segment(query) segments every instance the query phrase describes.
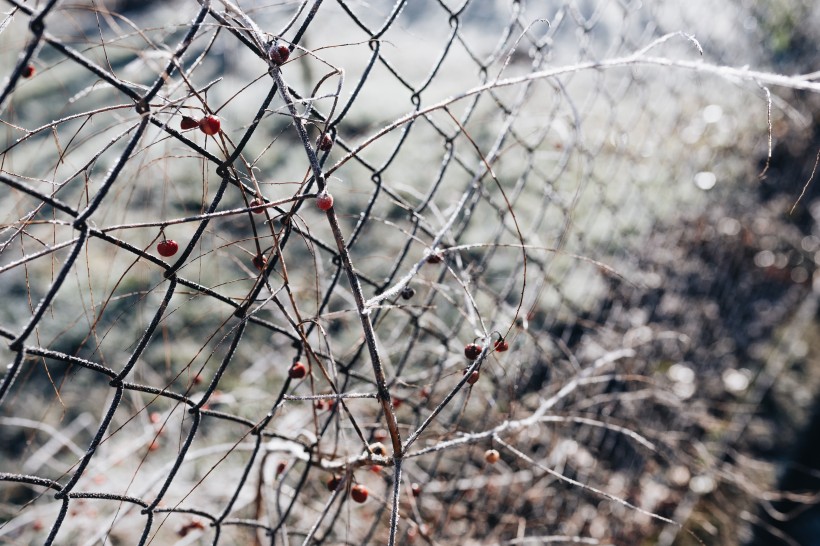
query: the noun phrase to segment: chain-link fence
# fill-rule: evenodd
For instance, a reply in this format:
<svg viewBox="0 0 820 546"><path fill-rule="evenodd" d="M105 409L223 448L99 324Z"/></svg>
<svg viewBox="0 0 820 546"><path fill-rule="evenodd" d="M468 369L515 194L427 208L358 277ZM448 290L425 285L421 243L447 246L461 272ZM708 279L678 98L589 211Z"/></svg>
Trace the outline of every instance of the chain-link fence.
<svg viewBox="0 0 820 546"><path fill-rule="evenodd" d="M38 2L8 0L0 23L2 236L0 243L0 331L7 368L0 384L0 541L12 544L544 544L734 544L760 529L792 543L764 517L772 509L777 418L762 410L779 384L792 385L797 416L811 407L815 375L784 373L811 355L816 299L812 284L820 241L813 231L812 186L788 216L811 172L817 141L810 134L817 90L816 42L808 33L820 15L813 3L682 2L441 0Z"/></svg>

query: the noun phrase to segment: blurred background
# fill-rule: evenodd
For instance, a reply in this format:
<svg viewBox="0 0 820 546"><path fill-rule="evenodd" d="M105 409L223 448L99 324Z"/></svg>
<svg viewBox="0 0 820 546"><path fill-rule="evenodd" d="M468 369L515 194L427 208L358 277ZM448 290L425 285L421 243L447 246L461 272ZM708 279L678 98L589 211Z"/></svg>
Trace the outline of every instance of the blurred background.
<svg viewBox="0 0 820 546"><path fill-rule="evenodd" d="M215 1L28 3L7 0L0 14L0 166L2 233L0 240L0 353L7 365L0 386L0 542L11 544L387 544L394 503L398 544L820 544L818 290L820 196L816 187L820 6L809 0L649 2L611 0ZM389 421L378 401L370 348L379 355L406 454L398 484L391 459L372 458L367 446L381 441L392 455ZM374 328L369 341L328 217L315 207L320 167ZM485 346L476 383L464 383L469 343ZM220 133L206 136L195 124L209 114L220 118ZM270 46L291 50L280 71L267 56ZM177 242L179 253L165 258L156 249L165 238ZM368 500L360 505L348 494L354 485L368 488ZM735 69L788 76L776 82ZM297 360L307 367L307 377L291 377ZM334 144L324 151L316 145L326 133ZM335 493L326 485L333 477L344 479Z"/></svg>

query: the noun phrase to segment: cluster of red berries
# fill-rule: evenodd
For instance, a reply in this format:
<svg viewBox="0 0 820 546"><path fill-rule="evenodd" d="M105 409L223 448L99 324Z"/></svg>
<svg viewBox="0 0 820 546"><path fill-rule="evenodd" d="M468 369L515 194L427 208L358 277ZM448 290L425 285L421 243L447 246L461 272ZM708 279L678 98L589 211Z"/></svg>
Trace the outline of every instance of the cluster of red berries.
<svg viewBox="0 0 820 546"><path fill-rule="evenodd" d="M470 360L476 360L480 355L483 350L483 346L475 343L472 343L465 345L464 352L465 356ZM493 346L496 352L505 352L509 349L509 345L503 337L494 342Z"/></svg>
<svg viewBox="0 0 820 546"><path fill-rule="evenodd" d="M476 360L480 355L483 349L482 346L475 343L470 343L465 346L464 351L466 358L472 361ZM478 370L474 370L469 376L467 380L467 384L474 385L479 380L480 374ZM466 375L469 369L465 369L461 374Z"/></svg>
<svg viewBox="0 0 820 546"><path fill-rule="evenodd" d="M476 360L481 354L484 348L480 345L475 343L465 344L464 351L465 356L468 360L472 361ZM509 344L502 338L496 341L495 340L493 347L498 352L506 352L509 348ZM469 376L467 380L467 384L474 385L479 380L480 374L478 370L474 370ZM463 375L467 374L468 369L463 370Z"/></svg>
<svg viewBox="0 0 820 546"><path fill-rule="evenodd" d="M181 129L186 130L192 129L197 127L204 133L211 136L220 132L221 126L221 120L216 116L212 115L208 115L198 120L189 116L183 116L180 125Z"/></svg>

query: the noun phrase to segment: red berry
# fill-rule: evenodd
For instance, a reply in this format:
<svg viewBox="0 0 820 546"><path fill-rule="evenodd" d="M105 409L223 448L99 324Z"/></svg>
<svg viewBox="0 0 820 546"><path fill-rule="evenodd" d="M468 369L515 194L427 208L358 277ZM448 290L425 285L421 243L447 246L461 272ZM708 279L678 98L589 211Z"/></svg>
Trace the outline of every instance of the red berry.
<svg viewBox="0 0 820 546"><path fill-rule="evenodd" d="M179 248L178 243L173 240L163 240L157 244L157 251L161 256L166 257L170 257L176 254Z"/></svg>
<svg viewBox="0 0 820 546"><path fill-rule="evenodd" d="M303 363L297 361L293 364L289 370L288 374L291 379L300 379L305 377L307 373L307 369Z"/></svg>
<svg viewBox="0 0 820 546"><path fill-rule="evenodd" d="M275 64L280 65L284 64L288 59L290 54L290 50L288 46L284 44L280 43L274 43L271 47L269 51L269 57Z"/></svg>
<svg viewBox="0 0 820 546"><path fill-rule="evenodd" d="M398 409L404 402L405 401L401 398L397 397L393 397L393 401L392 399L394 409Z"/></svg>
<svg viewBox="0 0 820 546"><path fill-rule="evenodd" d="M317 400L315 403L315 407L317 411L321 411L325 409L325 404L324 400Z"/></svg>
<svg viewBox="0 0 820 546"><path fill-rule="evenodd" d="M184 116L180 122L180 126L182 130L187 130L192 129L198 127L200 122L193 118L189 116Z"/></svg>
<svg viewBox="0 0 820 546"><path fill-rule="evenodd" d="M377 465L371 465L370 469L373 473L377 474L381 473L382 467L383 466L379 465L375 464Z"/></svg>
<svg viewBox="0 0 820 546"><path fill-rule="evenodd" d="M160 444L157 440L153 440L149 445L148 449L153 452L154 451L158 450L160 448Z"/></svg>
<svg viewBox="0 0 820 546"><path fill-rule="evenodd" d="M421 494L422 490L421 486L417 483L412 483L411 488L412 496L417 497Z"/></svg>
<svg viewBox="0 0 820 546"><path fill-rule="evenodd" d="M178 536L183 537L187 536L190 531L195 530L204 530L206 527L204 522L199 518L193 518L190 522L182 526L177 532Z"/></svg>
<svg viewBox="0 0 820 546"><path fill-rule="evenodd" d="M336 490L341 482L340 478L336 476L332 476L326 483L328 490L332 492Z"/></svg>
<svg viewBox="0 0 820 546"><path fill-rule="evenodd" d="M257 198L254 198L249 204L250 207L257 207L263 205L264 203L261 199ZM252 210L253 213L258 214L263 214L265 209L264 208L260 208L258 209Z"/></svg>
<svg viewBox="0 0 820 546"><path fill-rule="evenodd" d="M379 429L374 432L373 437L377 442L381 442L387 439L388 435L387 431L384 429Z"/></svg>
<svg viewBox="0 0 820 546"><path fill-rule="evenodd" d="M264 270L267 264L267 258L261 254L257 254L253 259L252 262L256 269L260 271Z"/></svg>
<svg viewBox="0 0 820 546"><path fill-rule="evenodd" d="M367 500L368 494L368 489L363 485L359 484L351 487L351 496L354 501L358 503L363 503Z"/></svg>
<svg viewBox="0 0 820 546"><path fill-rule="evenodd" d="M479 371L476 370L472 372L467 380L467 384L474 385L479 379L480 375ZM467 371L466 368L463 372L463 375L466 375Z"/></svg>
<svg viewBox="0 0 820 546"><path fill-rule="evenodd" d="M35 73L35 67L30 64L23 68L21 73L22 77L27 79L32 77Z"/></svg>
<svg viewBox="0 0 820 546"><path fill-rule="evenodd" d="M323 211L327 211L333 206L334 202L332 195L326 192L324 192L317 197L316 202L318 208Z"/></svg>
<svg viewBox="0 0 820 546"><path fill-rule="evenodd" d="M494 349L498 352L504 352L508 350L509 348L509 344L503 338L498 340L494 343Z"/></svg>
<svg viewBox="0 0 820 546"><path fill-rule="evenodd" d="M214 135L219 133L221 126L221 122L219 118L212 115L208 115L200 120L198 125L201 131L207 135Z"/></svg>
<svg viewBox="0 0 820 546"><path fill-rule="evenodd" d="M474 360L478 358L481 353L483 348L479 344L472 343L465 346L464 351L465 356L470 360Z"/></svg>
<svg viewBox="0 0 820 546"><path fill-rule="evenodd" d="M149 418L150 422L154 424L159 423L160 420L161 422L162 417L160 413L158 412L154 412L150 413Z"/></svg>
<svg viewBox="0 0 820 546"><path fill-rule="evenodd" d="M323 151L327 151L331 149L333 144L333 141L330 135L324 134L320 139L318 145L319 150Z"/></svg>
<svg viewBox="0 0 820 546"><path fill-rule="evenodd" d="M278 476L282 474L286 468L287 466L287 462L285 461L280 461L277 465L276 471L276 475Z"/></svg>
<svg viewBox="0 0 820 546"><path fill-rule="evenodd" d="M500 459L500 455L498 451L494 449L490 449L485 452L484 457L486 462L490 464L496 464Z"/></svg>

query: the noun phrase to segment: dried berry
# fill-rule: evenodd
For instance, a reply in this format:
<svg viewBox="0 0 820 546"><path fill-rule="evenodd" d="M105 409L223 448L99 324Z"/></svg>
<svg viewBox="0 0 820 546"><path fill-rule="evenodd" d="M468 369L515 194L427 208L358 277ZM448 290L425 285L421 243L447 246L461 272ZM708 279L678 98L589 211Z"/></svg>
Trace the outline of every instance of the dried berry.
<svg viewBox="0 0 820 546"><path fill-rule="evenodd" d="M305 377L307 373L307 370L304 364L298 361L293 364L289 370L288 374L291 379L300 379Z"/></svg>
<svg viewBox="0 0 820 546"><path fill-rule="evenodd" d="M496 464L500 459L500 455L498 451L494 449L490 449L485 452L484 457L486 462L490 464Z"/></svg>
<svg viewBox="0 0 820 546"><path fill-rule="evenodd" d="M400 295L404 300L408 300L412 298L415 294L415 290L409 286L405 286L402 290L400 294Z"/></svg>
<svg viewBox="0 0 820 546"><path fill-rule="evenodd" d="M470 374L470 375L467 381L468 384L473 385L479 380L480 376L480 375L479 371L475 370ZM466 368L463 372L463 376L467 374L467 369Z"/></svg>
<svg viewBox="0 0 820 546"><path fill-rule="evenodd" d="M267 260L265 256L261 254L258 254L253 258L252 262L256 269L260 271L264 270L267 264Z"/></svg>
<svg viewBox="0 0 820 546"><path fill-rule="evenodd" d="M417 483L412 483L411 486L411 490L413 497L417 497L421 494L422 490L421 486Z"/></svg>
<svg viewBox="0 0 820 546"><path fill-rule="evenodd" d="M254 198L249 204L250 208L257 207L258 207L264 204L264 203L261 199L257 198ZM252 210L253 213L258 214L263 214L265 209L263 208L260 208Z"/></svg>
<svg viewBox="0 0 820 546"><path fill-rule="evenodd" d="M386 454L386 449L384 445L380 442L377 442L370 445L370 450L375 454L381 456L385 456Z"/></svg>
<svg viewBox="0 0 820 546"><path fill-rule="evenodd" d="M326 483L328 490L332 492L336 490L341 482L340 478L336 476L332 476Z"/></svg>
<svg viewBox="0 0 820 546"><path fill-rule="evenodd" d="M428 256L426 261L430 264L437 264L441 263L443 260L442 254L434 253Z"/></svg>
<svg viewBox="0 0 820 546"><path fill-rule="evenodd" d="M472 343L465 346L464 351L465 356L470 360L474 360L479 357L483 349L479 344Z"/></svg>
<svg viewBox="0 0 820 546"><path fill-rule="evenodd" d="M329 134L325 134L319 139L318 146L319 150L324 151L328 151L332 148L333 144L333 140Z"/></svg>
<svg viewBox="0 0 820 546"><path fill-rule="evenodd" d="M36 70L34 66L30 64L27 65L27 66L23 68L21 73L22 77L27 79L32 77L35 73Z"/></svg>
<svg viewBox="0 0 820 546"><path fill-rule="evenodd" d="M290 54L290 50L288 46L284 44L280 43L274 43L271 47L269 51L269 56L272 62L278 65L284 64L288 59Z"/></svg>
<svg viewBox="0 0 820 546"><path fill-rule="evenodd" d="M184 525L177 530L177 535L181 537L186 537L190 531L195 530L205 530L205 523L199 518L193 518L190 522Z"/></svg>
<svg viewBox="0 0 820 546"><path fill-rule="evenodd" d="M282 474L286 468L287 466L287 462L285 461L280 461L277 465L276 471L276 475L278 476Z"/></svg>
<svg viewBox="0 0 820 546"><path fill-rule="evenodd" d="M498 340L494 343L494 349L498 352L504 352L508 350L510 345L503 338Z"/></svg>
<svg viewBox="0 0 820 546"><path fill-rule="evenodd" d="M187 130L195 128L199 126L200 122L194 118L188 116L184 116L180 122L180 126L182 130Z"/></svg>

